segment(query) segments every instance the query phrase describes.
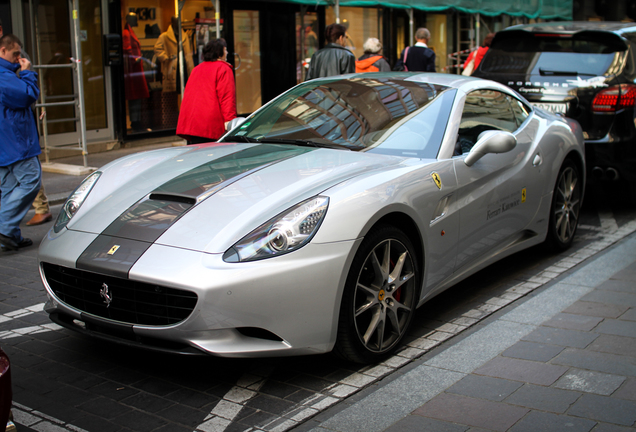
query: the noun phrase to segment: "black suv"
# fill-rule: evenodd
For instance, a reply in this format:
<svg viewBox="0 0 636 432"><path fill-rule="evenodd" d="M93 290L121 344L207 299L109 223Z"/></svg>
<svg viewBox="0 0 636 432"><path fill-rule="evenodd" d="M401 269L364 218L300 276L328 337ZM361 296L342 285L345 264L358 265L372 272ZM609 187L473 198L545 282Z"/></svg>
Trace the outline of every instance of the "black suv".
<svg viewBox="0 0 636 432"><path fill-rule="evenodd" d="M635 125L636 75L635 51L636 47L636 24L605 22L553 22L510 27L497 33L488 51L473 76L490 79L507 85L520 93L535 106L549 111L563 114L578 121L584 130L587 169L588 175L608 180L627 180L631 186L632 196L636 198L636 129Z"/></svg>

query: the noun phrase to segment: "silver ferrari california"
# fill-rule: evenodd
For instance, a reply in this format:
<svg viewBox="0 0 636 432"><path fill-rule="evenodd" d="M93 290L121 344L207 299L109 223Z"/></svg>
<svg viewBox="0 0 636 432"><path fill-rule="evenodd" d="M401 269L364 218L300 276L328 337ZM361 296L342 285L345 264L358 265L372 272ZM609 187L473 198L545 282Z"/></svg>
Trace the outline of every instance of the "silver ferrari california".
<svg viewBox="0 0 636 432"><path fill-rule="evenodd" d="M332 77L301 83L235 125L218 143L169 148L131 155L110 163L87 177L68 199L39 250L40 273L49 297L45 309L56 324L106 340L170 352L238 357L297 355L330 352L356 362L377 362L399 346L418 306L475 272L508 255L543 242L556 249L566 249L573 241L585 186L582 130L575 121L535 108L511 89L495 82L453 75L414 73L376 73Z"/></svg>

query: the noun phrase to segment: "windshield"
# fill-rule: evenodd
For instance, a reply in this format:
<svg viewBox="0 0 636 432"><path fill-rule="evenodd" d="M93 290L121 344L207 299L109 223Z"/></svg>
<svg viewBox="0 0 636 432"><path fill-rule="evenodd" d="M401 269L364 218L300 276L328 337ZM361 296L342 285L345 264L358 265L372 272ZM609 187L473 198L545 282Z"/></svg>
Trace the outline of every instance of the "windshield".
<svg viewBox="0 0 636 432"><path fill-rule="evenodd" d="M222 141L227 142L245 141L250 142L278 142L294 144L344 148L351 150L423 158L436 158L439 149L456 90L444 86L410 81L403 75L399 78L389 74L372 74L376 77L308 81L290 90L250 117L239 127L226 136Z"/></svg>
<svg viewBox="0 0 636 432"><path fill-rule="evenodd" d="M601 32L583 32L572 35L555 33L534 34L523 31L508 31L502 32L501 37L496 38L480 66L480 71L489 73L526 74L548 76L575 76L580 75L601 76L607 74L616 73L615 66L623 63L621 59L626 55L626 44L615 35Z"/></svg>

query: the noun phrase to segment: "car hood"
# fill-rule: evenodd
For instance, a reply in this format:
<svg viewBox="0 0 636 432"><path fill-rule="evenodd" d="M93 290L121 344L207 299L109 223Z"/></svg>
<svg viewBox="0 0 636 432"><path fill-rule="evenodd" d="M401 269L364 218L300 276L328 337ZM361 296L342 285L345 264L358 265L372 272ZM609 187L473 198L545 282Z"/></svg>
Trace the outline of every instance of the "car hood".
<svg viewBox="0 0 636 432"><path fill-rule="evenodd" d="M98 234L97 238L86 251L101 256L112 247L128 242L139 248L146 248L153 243L211 253L222 253L256 227L301 201L317 194L347 179L379 170L389 170L400 165L404 158L349 151L280 145L252 144L215 144L195 147L184 150L154 154L150 152L145 158L127 159L104 168L101 177L76 215L68 225L67 229ZM155 163L144 166L148 159L156 159ZM123 169L135 165L137 169Z"/></svg>

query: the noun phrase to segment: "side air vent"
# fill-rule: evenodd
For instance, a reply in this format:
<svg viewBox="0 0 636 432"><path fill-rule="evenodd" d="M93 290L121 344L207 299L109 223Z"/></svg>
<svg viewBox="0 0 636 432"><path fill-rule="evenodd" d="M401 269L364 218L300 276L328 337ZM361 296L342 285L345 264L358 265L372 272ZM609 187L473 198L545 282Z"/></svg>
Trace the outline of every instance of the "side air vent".
<svg viewBox="0 0 636 432"><path fill-rule="evenodd" d="M245 336L253 338L268 340L281 342L284 341L280 337L273 333L267 330L261 328L251 327L242 327L235 329Z"/></svg>

